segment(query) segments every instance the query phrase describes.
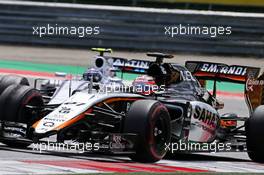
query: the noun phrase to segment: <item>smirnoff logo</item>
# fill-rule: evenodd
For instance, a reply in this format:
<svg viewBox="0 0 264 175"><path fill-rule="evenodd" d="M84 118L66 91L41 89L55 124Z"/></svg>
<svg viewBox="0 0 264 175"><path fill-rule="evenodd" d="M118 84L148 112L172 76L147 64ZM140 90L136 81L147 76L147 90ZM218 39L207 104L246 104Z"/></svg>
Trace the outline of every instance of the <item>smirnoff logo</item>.
<svg viewBox="0 0 264 175"><path fill-rule="evenodd" d="M210 64L206 63L201 66L200 71L213 73L228 74L232 75L245 76L247 72L247 68L242 66L228 66L216 64Z"/></svg>

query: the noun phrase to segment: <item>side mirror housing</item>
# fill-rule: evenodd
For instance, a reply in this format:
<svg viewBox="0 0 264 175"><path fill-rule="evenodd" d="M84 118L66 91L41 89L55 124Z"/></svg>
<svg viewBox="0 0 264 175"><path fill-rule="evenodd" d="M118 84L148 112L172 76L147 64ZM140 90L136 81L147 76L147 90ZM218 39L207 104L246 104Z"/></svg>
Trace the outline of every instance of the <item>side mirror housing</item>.
<svg viewBox="0 0 264 175"><path fill-rule="evenodd" d="M55 72L55 76L57 77L61 77L64 78L68 75L67 74L66 72Z"/></svg>

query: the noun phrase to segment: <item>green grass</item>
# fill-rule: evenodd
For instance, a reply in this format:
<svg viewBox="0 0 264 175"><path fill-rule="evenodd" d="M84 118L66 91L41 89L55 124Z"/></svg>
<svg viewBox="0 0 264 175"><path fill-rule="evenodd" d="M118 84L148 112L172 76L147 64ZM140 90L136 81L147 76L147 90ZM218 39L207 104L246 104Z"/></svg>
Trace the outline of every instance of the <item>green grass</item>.
<svg viewBox="0 0 264 175"><path fill-rule="evenodd" d="M245 85L241 84L232 83L228 82L217 82L217 90L228 92L232 92L239 93L244 92ZM206 84L206 88L209 90L213 90L213 81L207 81Z"/></svg>
<svg viewBox="0 0 264 175"><path fill-rule="evenodd" d="M19 70L26 70L38 72L48 72L52 73L57 72L63 72L75 74L79 74L83 73L86 69L85 67L77 66L62 65L52 64L44 64L34 63L22 61L14 61L4 60L0 60L0 68L12 69Z"/></svg>

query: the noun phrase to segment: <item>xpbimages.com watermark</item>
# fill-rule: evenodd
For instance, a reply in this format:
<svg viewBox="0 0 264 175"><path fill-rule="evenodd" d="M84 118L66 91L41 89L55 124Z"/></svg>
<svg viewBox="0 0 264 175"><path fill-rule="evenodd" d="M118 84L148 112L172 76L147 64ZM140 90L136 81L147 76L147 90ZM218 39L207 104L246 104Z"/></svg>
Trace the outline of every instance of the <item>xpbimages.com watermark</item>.
<svg viewBox="0 0 264 175"><path fill-rule="evenodd" d="M84 143L73 143L69 144L61 143L51 142L48 140L47 142L39 143L33 143L33 147L32 150L37 151L40 153L41 153L44 151L73 151L78 153L82 153L92 151L98 151L100 148L100 144L98 143L92 143L88 142Z"/></svg>
<svg viewBox="0 0 264 175"><path fill-rule="evenodd" d="M49 24L45 25L39 26L33 26L32 29L32 34L39 37L50 36L54 35L58 36L61 35L76 36L80 38L82 38L87 37L92 35L96 35L100 34L100 27L98 26L61 26L57 24L53 25Z"/></svg>
<svg viewBox="0 0 264 175"><path fill-rule="evenodd" d="M165 144L165 150L172 153L181 152L209 152L213 153L220 152L226 152L231 151L231 143L215 143L217 142L210 143L206 143L188 142L184 142L180 140L179 142Z"/></svg>
<svg viewBox="0 0 264 175"><path fill-rule="evenodd" d="M164 29L164 34L172 38L183 35L203 35L208 36L212 38L214 38L225 35L231 35L232 33L232 27L228 26L227 27L221 26L193 26L189 24L185 25L179 24L180 25L169 26L165 26Z"/></svg>
<svg viewBox="0 0 264 175"><path fill-rule="evenodd" d="M157 93L161 93L165 92L165 85L157 86L159 85L143 85L145 86L137 85L126 85L115 83L111 84L104 84L100 85L100 87L98 93L102 94L115 93L127 93L131 92L140 94L149 95Z"/></svg>

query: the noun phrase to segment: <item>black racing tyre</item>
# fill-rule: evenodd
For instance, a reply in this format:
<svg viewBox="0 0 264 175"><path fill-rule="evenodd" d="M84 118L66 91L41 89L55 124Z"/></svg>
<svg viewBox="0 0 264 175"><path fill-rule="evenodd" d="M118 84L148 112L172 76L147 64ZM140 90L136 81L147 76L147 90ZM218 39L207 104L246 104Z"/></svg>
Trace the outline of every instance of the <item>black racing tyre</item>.
<svg viewBox="0 0 264 175"><path fill-rule="evenodd" d="M9 86L13 84L16 84L29 86L29 82L28 82L27 78L15 75L4 75L0 80L0 94Z"/></svg>
<svg viewBox="0 0 264 175"><path fill-rule="evenodd" d="M6 88L0 96L0 110L1 120L7 122L14 122L27 124L27 128L26 135L22 136L23 138L27 138L28 136L29 128L35 121L39 119L36 113L33 112L27 108L26 109L26 105L39 106L43 106L44 103L41 94L37 90L32 88L28 86L20 85L13 84ZM6 139L8 140L4 140L1 142L11 147L21 148L25 148L31 144L27 142L24 143L18 140L10 140Z"/></svg>
<svg viewBox="0 0 264 175"><path fill-rule="evenodd" d="M43 106L43 100L41 95L38 90L32 88L28 86L20 85L13 84L6 88L0 96L0 110L1 120L6 121L23 123L27 124L31 124L35 120L30 111L25 108L26 105Z"/></svg>
<svg viewBox="0 0 264 175"><path fill-rule="evenodd" d="M130 156L132 160L139 162L155 162L161 160L166 154L166 145L170 144L171 136L171 132L170 117L169 113L167 109L164 105L157 101L153 100L140 100L133 102L125 119L124 126L124 133L134 133L138 134L138 137L136 145L136 153Z"/></svg>
<svg viewBox="0 0 264 175"><path fill-rule="evenodd" d="M257 107L253 113L253 115L247 120L245 124L246 130L247 142L246 140L248 155L250 158L252 160L256 162L264 162L264 141L263 137L264 133L264 105L260 105L262 106Z"/></svg>

